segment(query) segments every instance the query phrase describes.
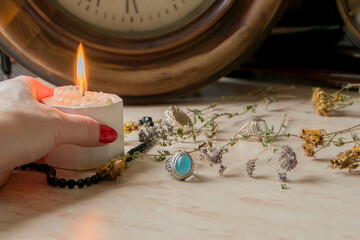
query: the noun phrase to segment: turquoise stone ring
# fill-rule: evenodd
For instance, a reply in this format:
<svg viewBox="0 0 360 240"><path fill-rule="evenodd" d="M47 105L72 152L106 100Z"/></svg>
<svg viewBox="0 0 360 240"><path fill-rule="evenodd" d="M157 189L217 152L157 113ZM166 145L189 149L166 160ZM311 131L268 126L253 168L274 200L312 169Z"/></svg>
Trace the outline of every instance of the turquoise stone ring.
<svg viewBox="0 0 360 240"><path fill-rule="evenodd" d="M194 163L190 155L186 152L185 151L181 151L174 154L166 161L166 169L171 176L178 180L183 180L189 177L193 174L194 168Z"/></svg>

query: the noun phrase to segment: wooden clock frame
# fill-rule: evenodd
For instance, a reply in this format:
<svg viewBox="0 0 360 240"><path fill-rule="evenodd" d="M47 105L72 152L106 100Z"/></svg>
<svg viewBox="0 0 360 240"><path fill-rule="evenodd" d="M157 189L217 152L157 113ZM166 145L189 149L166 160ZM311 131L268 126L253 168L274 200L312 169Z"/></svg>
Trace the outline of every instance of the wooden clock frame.
<svg viewBox="0 0 360 240"><path fill-rule="evenodd" d="M0 46L17 61L35 74L50 82L60 85L73 83L74 65L76 50L79 42L83 42L88 62L89 89L94 90L115 93L124 98L126 103L148 103L176 97L188 94L218 79L226 74L256 50L266 37L281 15L286 4L287 0L218 0L204 13L195 20L183 27L173 32L156 37L140 39L125 39L103 35L83 27L65 16L47 1L33 0L3 0L0 10Z"/></svg>
<svg viewBox="0 0 360 240"><path fill-rule="evenodd" d="M354 15L348 4L348 0L336 0L339 12L345 24L344 30L347 35L355 45L359 48L360 48L360 25L356 20ZM359 2L357 7L360 7L360 3Z"/></svg>

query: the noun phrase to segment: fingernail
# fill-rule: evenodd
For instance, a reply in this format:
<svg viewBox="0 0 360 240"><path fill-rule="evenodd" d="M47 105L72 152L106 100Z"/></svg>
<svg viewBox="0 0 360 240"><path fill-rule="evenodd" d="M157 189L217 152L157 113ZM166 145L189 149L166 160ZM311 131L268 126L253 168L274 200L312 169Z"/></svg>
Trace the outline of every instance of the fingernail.
<svg viewBox="0 0 360 240"><path fill-rule="evenodd" d="M117 138L118 136L116 131L112 128L106 125L102 125L104 124L100 125L100 133L99 142L102 143L109 143L114 142Z"/></svg>

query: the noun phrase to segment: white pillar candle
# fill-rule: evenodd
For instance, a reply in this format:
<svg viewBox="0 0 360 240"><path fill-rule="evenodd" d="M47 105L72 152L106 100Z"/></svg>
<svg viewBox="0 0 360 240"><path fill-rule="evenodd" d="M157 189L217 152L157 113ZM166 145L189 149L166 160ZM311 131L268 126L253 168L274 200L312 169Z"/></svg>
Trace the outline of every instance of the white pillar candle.
<svg viewBox="0 0 360 240"><path fill-rule="evenodd" d="M83 97L82 92L78 86L63 86L55 89L54 96L44 99L43 102L48 105L54 107L63 112L69 114L76 114L90 117L101 122L102 123L111 127L117 132L118 136L117 140L112 143L98 147L81 147L67 144L59 146L51 150L49 154L45 157L45 161L52 166L66 169L79 170L84 170L93 169L99 167L100 165L109 161L113 158L124 153L123 113L123 102L121 98L116 95L99 92L94 92L86 91Z"/></svg>
<svg viewBox="0 0 360 240"><path fill-rule="evenodd" d="M111 143L98 147L82 147L68 144L59 146L51 150L49 154L45 157L45 161L52 166L66 169L79 170L85 170L97 168L102 164L109 161L116 156L124 154L123 108L123 102L121 98L116 95L99 92L95 92L87 91L86 62L83 46L80 42L77 52L76 76L75 81L77 86L67 86L55 88L53 96L43 100L44 103L68 114L76 114L90 117L112 128L117 132L118 136L117 140Z"/></svg>

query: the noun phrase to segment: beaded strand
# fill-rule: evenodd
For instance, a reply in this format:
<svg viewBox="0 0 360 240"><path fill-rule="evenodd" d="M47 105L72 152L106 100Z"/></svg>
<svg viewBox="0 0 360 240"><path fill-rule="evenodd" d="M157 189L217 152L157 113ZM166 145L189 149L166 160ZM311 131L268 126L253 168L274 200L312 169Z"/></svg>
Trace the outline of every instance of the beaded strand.
<svg viewBox="0 0 360 240"><path fill-rule="evenodd" d="M82 188L85 186L90 186L98 183L104 180L99 174L95 174L89 177L84 178L80 178L75 181L74 179L70 179L66 180L65 178L60 178L60 179L56 177L56 171L54 167L52 167L45 163L37 163L33 162L33 163L26 164L14 169L19 170L29 170L42 172L46 173L47 177L47 181L51 186L65 188L66 186L71 189L75 187ZM136 152L140 152L143 153L148 147L146 141L128 151L128 155L132 155ZM149 126L153 126L154 124L151 117L143 117L144 122L146 122ZM129 163L136 158L132 156L126 158L125 162Z"/></svg>

